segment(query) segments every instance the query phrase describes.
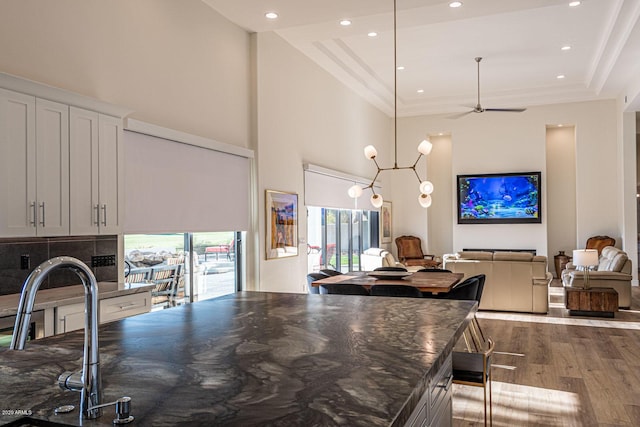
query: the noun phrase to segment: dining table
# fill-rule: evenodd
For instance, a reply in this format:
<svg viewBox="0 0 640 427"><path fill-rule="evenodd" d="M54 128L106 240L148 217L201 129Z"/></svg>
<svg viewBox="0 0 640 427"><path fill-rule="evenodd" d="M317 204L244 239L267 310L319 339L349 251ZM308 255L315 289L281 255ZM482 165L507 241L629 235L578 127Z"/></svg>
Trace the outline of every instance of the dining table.
<svg viewBox="0 0 640 427"><path fill-rule="evenodd" d="M407 285L416 287L422 292L429 292L434 294L450 292L453 287L464 277L464 273L440 272L405 272L375 271L369 272L358 271L336 275L313 281L310 285L317 287L327 284L345 284L360 285L368 289L374 285Z"/></svg>

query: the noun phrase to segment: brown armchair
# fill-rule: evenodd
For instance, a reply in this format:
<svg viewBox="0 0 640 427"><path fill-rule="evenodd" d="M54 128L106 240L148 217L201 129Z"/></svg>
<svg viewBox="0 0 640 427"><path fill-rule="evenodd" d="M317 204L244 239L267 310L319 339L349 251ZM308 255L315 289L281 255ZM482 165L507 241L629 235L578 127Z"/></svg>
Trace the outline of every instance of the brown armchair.
<svg viewBox="0 0 640 427"><path fill-rule="evenodd" d="M607 236L594 236L587 239L586 245L586 249L597 249L599 257L602 253L602 248L609 246L615 246L616 241L614 238Z"/></svg>
<svg viewBox="0 0 640 427"><path fill-rule="evenodd" d="M434 255L424 254L422 250L420 238L413 236L401 236L395 239L398 251L398 258L400 262L406 266L412 266L435 267L439 266L441 263Z"/></svg>

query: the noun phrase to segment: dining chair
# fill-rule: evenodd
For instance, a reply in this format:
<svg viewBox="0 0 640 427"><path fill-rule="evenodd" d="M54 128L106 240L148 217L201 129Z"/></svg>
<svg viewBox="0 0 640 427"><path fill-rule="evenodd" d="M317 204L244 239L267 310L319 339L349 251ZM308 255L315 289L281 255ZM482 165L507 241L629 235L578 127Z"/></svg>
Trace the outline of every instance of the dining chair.
<svg viewBox="0 0 640 427"><path fill-rule="evenodd" d="M129 270L131 271L125 277L125 282L130 283L144 283L148 281L150 277L151 272L151 268L137 268Z"/></svg>
<svg viewBox="0 0 640 427"><path fill-rule="evenodd" d="M373 285L370 289L370 295L375 296L401 297L422 298L422 294L420 290L414 286L404 285Z"/></svg>
<svg viewBox="0 0 640 427"><path fill-rule="evenodd" d="M407 272L407 269L403 267L393 266L382 266L374 269L373 271L390 271Z"/></svg>
<svg viewBox="0 0 640 427"><path fill-rule="evenodd" d="M332 269L322 269L321 268L320 273L326 276L332 276L344 274L342 272Z"/></svg>
<svg viewBox="0 0 640 427"><path fill-rule="evenodd" d="M476 300L478 291L479 282L479 278L476 276L472 276L453 286L451 291L444 293L436 294L433 298L442 299L465 300Z"/></svg>
<svg viewBox="0 0 640 427"><path fill-rule="evenodd" d="M312 282L323 279L329 276L326 275L321 273L309 273L306 277L307 281L308 289L309 294L320 294L320 287L318 286L312 286Z"/></svg>
<svg viewBox="0 0 640 427"><path fill-rule="evenodd" d="M486 278L486 274L481 274L472 277L478 278L478 284L476 298L477 303L479 308L481 299ZM480 338L483 343L485 340L485 336L480 326L479 322L475 313L472 320L476 327L478 331Z"/></svg>
<svg viewBox="0 0 640 427"><path fill-rule="evenodd" d="M361 285L349 284L324 284L320 286L325 289L327 294L353 295L369 295L369 291Z"/></svg>
<svg viewBox="0 0 640 427"><path fill-rule="evenodd" d="M489 425L492 426L492 372L491 367L493 354L495 347L495 343L490 337L484 349L477 352L468 352L452 351L453 378L452 382L455 384L483 387L484 391L484 424L487 425L487 387L489 395Z"/></svg>
<svg viewBox="0 0 640 427"><path fill-rule="evenodd" d="M167 307L172 307L176 305L176 298L182 275L182 268L183 264L177 264L169 265L163 264L163 265L152 266L149 281L155 284L155 288L151 291L152 301L167 304Z"/></svg>

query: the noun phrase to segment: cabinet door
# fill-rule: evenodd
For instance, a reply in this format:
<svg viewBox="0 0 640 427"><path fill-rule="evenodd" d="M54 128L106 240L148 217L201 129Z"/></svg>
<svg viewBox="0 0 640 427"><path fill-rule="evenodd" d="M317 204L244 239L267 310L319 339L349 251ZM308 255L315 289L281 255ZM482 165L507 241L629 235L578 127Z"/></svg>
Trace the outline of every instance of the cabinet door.
<svg viewBox="0 0 640 427"><path fill-rule="evenodd" d="M70 212L71 221L70 230L72 235L90 235L98 233L99 217L100 211L98 193L98 113L93 112L73 107L70 107Z"/></svg>
<svg viewBox="0 0 640 427"><path fill-rule="evenodd" d="M65 333L84 328L85 322L84 303L77 303L60 306L55 309L55 334Z"/></svg>
<svg viewBox="0 0 640 427"><path fill-rule="evenodd" d="M122 120L114 117L99 115L99 163L98 167L99 175L100 234L118 234L122 228L122 217L123 183L122 169L123 165Z"/></svg>
<svg viewBox="0 0 640 427"><path fill-rule="evenodd" d="M36 99L36 162L37 166L36 175L36 227L38 236L56 236L69 235L69 106L41 99Z"/></svg>
<svg viewBox="0 0 640 427"><path fill-rule="evenodd" d="M1 237L36 236L36 220L35 216L36 204L36 174L35 97L0 89L0 177L0 233Z"/></svg>

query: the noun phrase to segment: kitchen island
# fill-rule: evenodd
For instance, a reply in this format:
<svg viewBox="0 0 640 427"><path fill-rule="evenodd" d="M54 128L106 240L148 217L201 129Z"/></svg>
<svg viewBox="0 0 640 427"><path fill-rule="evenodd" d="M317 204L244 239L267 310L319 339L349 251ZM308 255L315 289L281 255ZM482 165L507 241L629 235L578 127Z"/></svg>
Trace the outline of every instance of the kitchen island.
<svg viewBox="0 0 640 427"><path fill-rule="evenodd" d="M131 397L132 426L190 425L355 426L404 426L424 403L430 391L450 390L450 379L433 381L437 373L450 371L450 352L475 312L476 302L422 299L332 295L310 295L255 292L241 292L236 294L125 319L101 326L99 335L104 403L125 396ZM78 406L79 394L59 389L55 382L61 372L78 370L82 362L83 332L78 331L27 343L24 351L0 350L0 425L13 421L23 414L68 425L80 425L78 411L55 415L55 407L71 404ZM98 420L81 422L86 426L112 425L113 407L107 407Z"/></svg>

